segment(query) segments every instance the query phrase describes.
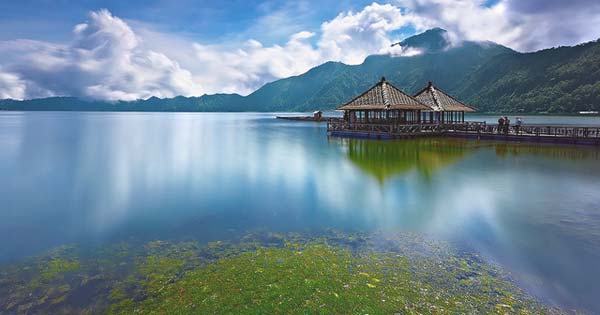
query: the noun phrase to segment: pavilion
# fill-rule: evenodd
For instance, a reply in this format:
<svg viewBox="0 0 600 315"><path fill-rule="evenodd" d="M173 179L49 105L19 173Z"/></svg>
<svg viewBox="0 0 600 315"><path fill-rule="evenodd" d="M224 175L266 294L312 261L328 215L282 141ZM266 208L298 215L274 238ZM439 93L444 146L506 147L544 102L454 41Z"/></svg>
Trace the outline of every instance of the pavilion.
<svg viewBox="0 0 600 315"><path fill-rule="evenodd" d="M380 81L368 90L345 104L336 109L344 111L344 119L350 126L358 124L419 124L422 118L421 113L425 111L432 111L432 109L415 98L407 94L386 81L384 76Z"/></svg>
<svg viewBox="0 0 600 315"><path fill-rule="evenodd" d="M430 81L428 85L416 94L415 98L430 108L430 110L424 112L424 123L438 123L445 124L464 123L464 112L476 112L476 108L465 104L449 95L433 85Z"/></svg>
<svg viewBox="0 0 600 315"><path fill-rule="evenodd" d="M433 86L431 82L414 96L409 95L391 84L383 77L378 83L360 95L337 108L344 111L344 119L333 119L328 121L327 131L330 135L339 136L350 136L376 138L396 138L420 136L432 136L476 127L485 124L478 122L465 122L463 113L475 111L475 108L458 101L448 94Z"/></svg>

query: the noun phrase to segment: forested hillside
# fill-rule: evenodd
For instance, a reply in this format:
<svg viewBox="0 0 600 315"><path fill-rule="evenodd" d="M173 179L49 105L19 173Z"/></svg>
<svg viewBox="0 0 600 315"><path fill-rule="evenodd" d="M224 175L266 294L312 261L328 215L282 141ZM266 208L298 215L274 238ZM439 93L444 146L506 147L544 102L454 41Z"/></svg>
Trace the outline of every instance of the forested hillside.
<svg viewBox="0 0 600 315"><path fill-rule="evenodd" d="M521 54L504 54L492 59L464 80L456 91L457 96L479 107L481 111L492 112L522 112L535 113L540 112L563 113L572 113L585 110L600 110L600 42L596 41L574 47L564 47L549 49L533 53Z"/></svg>

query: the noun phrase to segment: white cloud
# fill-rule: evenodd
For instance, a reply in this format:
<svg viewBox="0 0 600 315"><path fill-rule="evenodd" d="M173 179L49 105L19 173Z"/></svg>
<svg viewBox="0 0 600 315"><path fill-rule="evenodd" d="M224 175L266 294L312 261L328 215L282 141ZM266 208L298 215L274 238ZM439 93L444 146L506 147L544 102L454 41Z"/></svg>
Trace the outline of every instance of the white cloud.
<svg viewBox="0 0 600 315"><path fill-rule="evenodd" d="M26 94L26 85L24 81L20 79L17 75L10 73L4 73L0 72L0 99L12 98L13 99L23 99Z"/></svg>
<svg viewBox="0 0 600 315"><path fill-rule="evenodd" d="M18 40L0 43L0 53L6 56L4 68L18 77L25 78L36 87L19 94L11 93L13 98L28 98L52 95L68 95L88 98L110 100L131 100L153 96L164 97L172 97L178 95L191 95L195 91L191 73L181 68L178 63L158 52L139 48L141 41L126 23L105 10L90 13L89 22L77 25L74 29L74 37L71 43L65 45L26 40Z"/></svg>
<svg viewBox="0 0 600 315"><path fill-rule="evenodd" d="M215 93L219 92L248 94L266 83L278 79L300 74L326 61L339 61L349 64L360 64L369 54L380 53L391 53L395 55L414 55L421 52L413 49L406 50L400 47L389 48L392 42L387 35L390 31L396 30L411 23L416 18L402 13L400 9L391 5L380 5L375 3L358 12L343 12L333 19L322 24L319 36L315 32L303 31L290 35L287 42L281 46L277 44L266 46L257 40L250 39L242 43L208 45L199 43L189 43L143 27L138 30L147 40L144 45L150 45L151 49L159 49L163 46L163 52L170 57L181 62L182 66L191 71L195 80L201 88L202 93ZM313 45L310 41L318 36ZM189 58L190 54L196 58Z"/></svg>
<svg viewBox="0 0 600 315"><path fill-rule="evenodd" d="M28 98L52 95L66 95L105 100L131 100L153 96L164 97L197 95L222 92L248 94L266 83L277 79L300 74L321 63L332 60L353 64L361 63L368 54L391 52L386 34L411 22L397 7L375 3L358 12L346 12L322 24L319 36L315 32L301 31L289 35L286 43L266 46L252 38L242 43L204 44L175 35L159 32L142 23L137 23L135 28L105 10L90 13L89 22L74 26L73 39L69 44L57 44L37 41L21 40L0 43L0 53L9 56L1 65L18 77L30 79L37 88L2 94L13 98ZM317 36L316 45L310 41Z"/></svg>
<svg viewBox="0 0 600 315"><path fill-rule="evenodd" d="M194 61L200 72L195 78L208 92L236 92L244 94L249 93L267 82L280 78L299 74L318 64L323 60L317 51L306 41L310 34L306 33L298 33L291 36L289 41L283 45L274 45L266 47L256 40L249 40L237 48L231 48L220 46L203 45L198 43L193 44L195 56L198 58Z"/></svg>
<svg viewBox="0 0 600 315"><path fill-rule="evenodd" d="M340 14L333 20L323 23L321 27L322 36L318 44L320 50L325 59L340 61L351 64L358 64L362 62L367 55L375 53L387 53L391 52L390 46L392 42L389 36L389 32L399 29L407 25L414 23L419 19L412 15L403 13L398 7L389 4L383 5L373 3L359 12L348 12ZM401 50L396 50L396 54L400 54Z"/></svg>
<svg viewBox="0 0 600 315"><path fill-rule="evenodd" d="M315 36L315 34L314 32L302 31L292 35L290 38L290 40L294 41L298 41L307 39L311 38Z"/></svg>
<svg viewBox="0 0 600 315"><path fill-rule="evenodd" d="M505 12L505 4L500 2L491 7L484 6L482 0L462 0L458 1L448 0L397 0L398 4L409 9L412 12L420 17L419 23L422 28L439 27L445 28L451 33L456 34L460 34L459 38L473 40L493 40L497 42L512 42L518 35L519 31L511 27L511 23L507 18Z"/></svg>

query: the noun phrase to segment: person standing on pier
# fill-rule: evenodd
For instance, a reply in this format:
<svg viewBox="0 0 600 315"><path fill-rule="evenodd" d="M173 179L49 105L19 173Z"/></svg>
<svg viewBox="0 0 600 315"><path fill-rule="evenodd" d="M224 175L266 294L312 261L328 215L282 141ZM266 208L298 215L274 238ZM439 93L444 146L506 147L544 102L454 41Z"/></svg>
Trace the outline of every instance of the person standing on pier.
<svg viewBox="0 0 600 315"><path fill-rule="evenodd" d="M517 117L516 125L515 130L516 128L516 132L518 135L521 125L522 127L523 119L521 117Z"/></svg>
<svg viewBox="0 0 600 315"><path fill-rule="evenodd" d="M506 115L504 118L504 133L507 134L509 133L510 121L510 120Z"/></svg>
<svg viewBox="0 0 600 315"><path fill-rule="evenodd" d="M502 132L504 125L505 120L504 119L501 115L500 118L498 120L498 129L497 131L499 135Z"/></svg>

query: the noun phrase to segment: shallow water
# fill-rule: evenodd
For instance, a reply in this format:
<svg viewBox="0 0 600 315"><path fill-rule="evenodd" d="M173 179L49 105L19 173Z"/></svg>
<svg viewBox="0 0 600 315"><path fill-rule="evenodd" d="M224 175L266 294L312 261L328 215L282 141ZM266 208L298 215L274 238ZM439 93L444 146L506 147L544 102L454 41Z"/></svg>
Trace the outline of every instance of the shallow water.
<svg viewBox="0 0 600 315"><path fill-rule="evenodd" d="M511 272L517 283L549 304L600 312L600 269L600 152L599 148L500 143L445 139L430 139L387 142L327 138L324 124L273 120L274 114L234 113L129 113L7 112L0 115L0 263L12 263L64 244L76 244L84 248L129 239L193 239L201 242L234 238L254 229L279 232L318 231L331 228L349 231L415 232L462 245ZM526 117L526 122L550 123L543 117ZM583 124L600 125L598 117L588 117ZM553 123L573 124L576 117L568 118Z"/></svg>

